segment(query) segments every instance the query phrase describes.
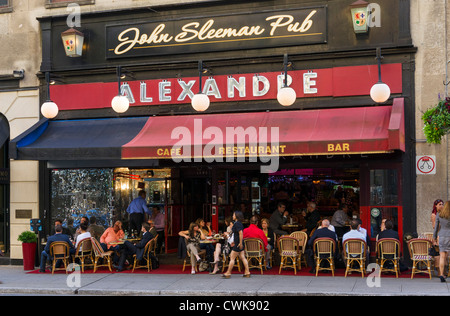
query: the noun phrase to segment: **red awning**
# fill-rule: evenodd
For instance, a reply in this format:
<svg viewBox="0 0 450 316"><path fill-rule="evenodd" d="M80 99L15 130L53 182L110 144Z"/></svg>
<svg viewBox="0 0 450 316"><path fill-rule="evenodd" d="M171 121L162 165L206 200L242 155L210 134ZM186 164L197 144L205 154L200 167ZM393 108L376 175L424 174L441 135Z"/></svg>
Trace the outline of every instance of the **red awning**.
<svg viewBox="0 0 450 316"><path fill-rule="evenodd" d="M284 156L387 153L396 150L405 150L404 132L403 99L396 99L393 106L381 106L314 110L224 114L211 114L157 117L150 117L144 127L133 140L122 146L122 159L198 158L225 157L250 157L276 155Z"/></svg>

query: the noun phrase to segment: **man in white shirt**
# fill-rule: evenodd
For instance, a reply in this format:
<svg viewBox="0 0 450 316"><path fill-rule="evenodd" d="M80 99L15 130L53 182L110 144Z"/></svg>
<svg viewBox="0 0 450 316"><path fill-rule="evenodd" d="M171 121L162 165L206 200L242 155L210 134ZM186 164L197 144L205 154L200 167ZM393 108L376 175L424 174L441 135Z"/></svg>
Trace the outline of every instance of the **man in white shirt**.
<svg viewBox="0 0 450 316"><path fill-rule="evenodd" d="M366 242L366 237L363 233L359 231L360 229L360 224L358 220L357 219L353 219L350 223L351 227L351 230L345 234L344 233L343 238L342 242L344 243L347 239L353 238L351 239L360 239Z"/></svg>
<svg viewBox="0 0 450 316"><path fill-rule="evenodd" d="M84 240L82 239L90 238L91 236L90 232L87 232L88 227L87 223L83 222L81 224L80 222L79 230L80 234L77 236L76 240L75 249L76 249L80 241ZM82 249L79 250L82 251Z"/></svg>

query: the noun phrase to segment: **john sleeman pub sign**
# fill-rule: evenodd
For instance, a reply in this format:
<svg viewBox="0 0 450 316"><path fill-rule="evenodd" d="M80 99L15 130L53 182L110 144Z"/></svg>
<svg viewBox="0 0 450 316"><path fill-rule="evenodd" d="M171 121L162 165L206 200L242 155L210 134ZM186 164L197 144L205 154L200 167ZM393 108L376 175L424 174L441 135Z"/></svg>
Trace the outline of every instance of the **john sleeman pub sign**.
<svg viewBox="0 0 450 316"><path fill-rule="evenodd" d="M294 9L283 11L257 12L214 16L153 22L140 21L135 24L119 25L110 25L106 27L107 49L107 58L142 56L151 56L165 54L177 54L195 52L249 49L295 45L318 44L326 42L326 6L321 7Z"/></svg>

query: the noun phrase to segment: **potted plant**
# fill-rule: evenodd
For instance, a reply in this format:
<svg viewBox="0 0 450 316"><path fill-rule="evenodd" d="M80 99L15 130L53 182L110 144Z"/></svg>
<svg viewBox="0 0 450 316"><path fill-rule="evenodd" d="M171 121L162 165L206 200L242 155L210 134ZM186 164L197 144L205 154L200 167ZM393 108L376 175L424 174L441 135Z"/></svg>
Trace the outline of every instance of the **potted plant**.
<svg viewBox="0 0 450 316"><path fill-rule="evenodd" d="M35 256L37 244L37 237L35 233L30 231L23 231L18 237L18 241L22 242L23 261L24 269L25 270L33 270L35 265Z"/></svg>
<svg viewBox="0 0 450 316"><path fill-rule="evenodd" d="M423 131L426 137L428 143L440 144L443 136L450 132L450 98L446 98L445 100L441 100L439 96L439 101L437 105L429 109L422 115L422 119L424 123Z"/></svg>

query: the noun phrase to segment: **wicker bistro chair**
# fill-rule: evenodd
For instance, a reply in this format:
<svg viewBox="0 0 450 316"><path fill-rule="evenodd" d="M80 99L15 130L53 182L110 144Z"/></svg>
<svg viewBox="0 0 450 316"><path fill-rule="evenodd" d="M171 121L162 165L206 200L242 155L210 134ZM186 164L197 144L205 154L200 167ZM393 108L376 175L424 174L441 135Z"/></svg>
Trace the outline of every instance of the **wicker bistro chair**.
<svg viewBox="0 0 450 316"><path fill-rule="evenodd" d="M84 272L84 268L88 265L89 266L93 266L94 264L94 260L92 254L92 245L91 238L85 238L79 242L76 250L74 255L73 256L74 263L76 259L79 259L81 264L82 270L82 272ZM89 259L91 263L87 264L86 263L86 259Z"/></svg>
<svg viewBox="0 0 450 316"><path fill-rule="evenodd" d="M191 261L190 260L191 254L189 250L187 250L187 254L185 258L184 257L183 267L182 271L185 271L185 267L191 265ZM206 250L204 249L202 249L198 251L198 254L204 261L206 257ZM196 263L195 269L196 273L198 270L198 266ZM185 239L186 244L187 246L187 242Z"/></svg>
<svg viewBox="0 0 450 316"><path fill-rule="evenodd" d="M430 278L432 278L431 271L431 266L433 261L433 257L429 255L428 250L432 245L431 241L427 239L423 239L415 238L408 241L408 248L410 256L413 261L412 273L411 274L411 279L413 278L415 273L428 273ZM426 265L427 269L423 270L418 268L418 265L422 264L422 263Z"/></svg>
<svg viewBox="0 0 450 316"><path fill-rule="evenodd" d="M144 249L144 252L142 260L138 260L136 254L133 255L133 260L134 260L132 272L134 272L135 269L140 268L147 268L148 273L152 268L151 253L152 255L155 251L158 236L156 236L147 243ZM139 263L143 261L146 264L141 264Z"/></svg>
<svg viewBox="0 0 450 316"><path fill-rule="evenodd" d="M336 240L329 238L317 238L314 242L313 246L314 254L316 261L316 275L317 277L320 270L327 270L331 271L334 277L334 271L335 267L334 262L334 255L336 248ZM330 267L319 267L323 260L329 263Z"/></svg>
<svg viewBox="0 0 450 316"><path fill-rule="evenodd" d="M104 266L108 267L110 272L112 272L112 265L111 267L112 261L111 257L114 253L114 251L108 251L104 252L99 242L93 237L91 237L91 241L94 254L94 270L93 272L95 273L98 267L104 267ZM104 261L103 263L99 264L99 263L100 258Z"/></svg>
<svg viewBox="0 0 450 316"><path fill-rule="evenodd" d="M279 273L280 274L283 267L285 268L289 267L294 268L294 272L296 275L296 270L299 244L297 239L293 237L287 236L281 236L278 240L278 247L281 260L280 264ZM290 266L288 263L289 259L293 262Z"/></svg>
<svg viewBox="0 0 450 316"><path fill-rule="evenodd" d="M357 272L361 272L361 276L364 277L365 273L365 267L367 248L367 243L360 239L347 239L343 244L343 257L346 262L346 266L345 277L346 277L348 273L353 271ZM357 268L352 268L352 264L356 263L360 266Z"/></svg>
<svg viewBox="0 0 450 316"><path fill-rule="evenodd" d="M307 265L305 254L305 251L308 239L306 232L298 231L297 231L290 234L290 237L293 237L297 239L299 243L298 254L298 269L301 270L301 265L302 259L305 264L306 267Z"/></svg>
<svg viewBox="0 0 450 316"><path fill-rule="evenodd" d="M377 241L376 247L377 259L377 263L380 267L379 274L380 278L382 272L395 272L397 278L398 278L399 270L400 248L400 244L399 240L391 238L385 238ZM394 265L394 269L387 268L383 265L390 262Z"/></svg>
<svg viewBox="0 0 450 316"><path fill-rule="evenodd" d="M66 242L60 241L62 242L52 242L50 246L50 256L52 259L52 273L53 275L56 270L60 270L64 269L68 274L67 267L69 263L70 256L69 251L69 244ZM58 260L60 260L64 263L64 268L56 268L56 264Z"/></svg>
<svg viewBox="0 0 450 316"><path fill-rule="evenodd" d="M248 260L249 268L259 268L261 272L262 275L263 273L263 264L265 256L264 245L263 241L261 239L257 238L245 238L244 241L245 252L247 260ZM256 261L256 265L252 263Z"/></svg>

